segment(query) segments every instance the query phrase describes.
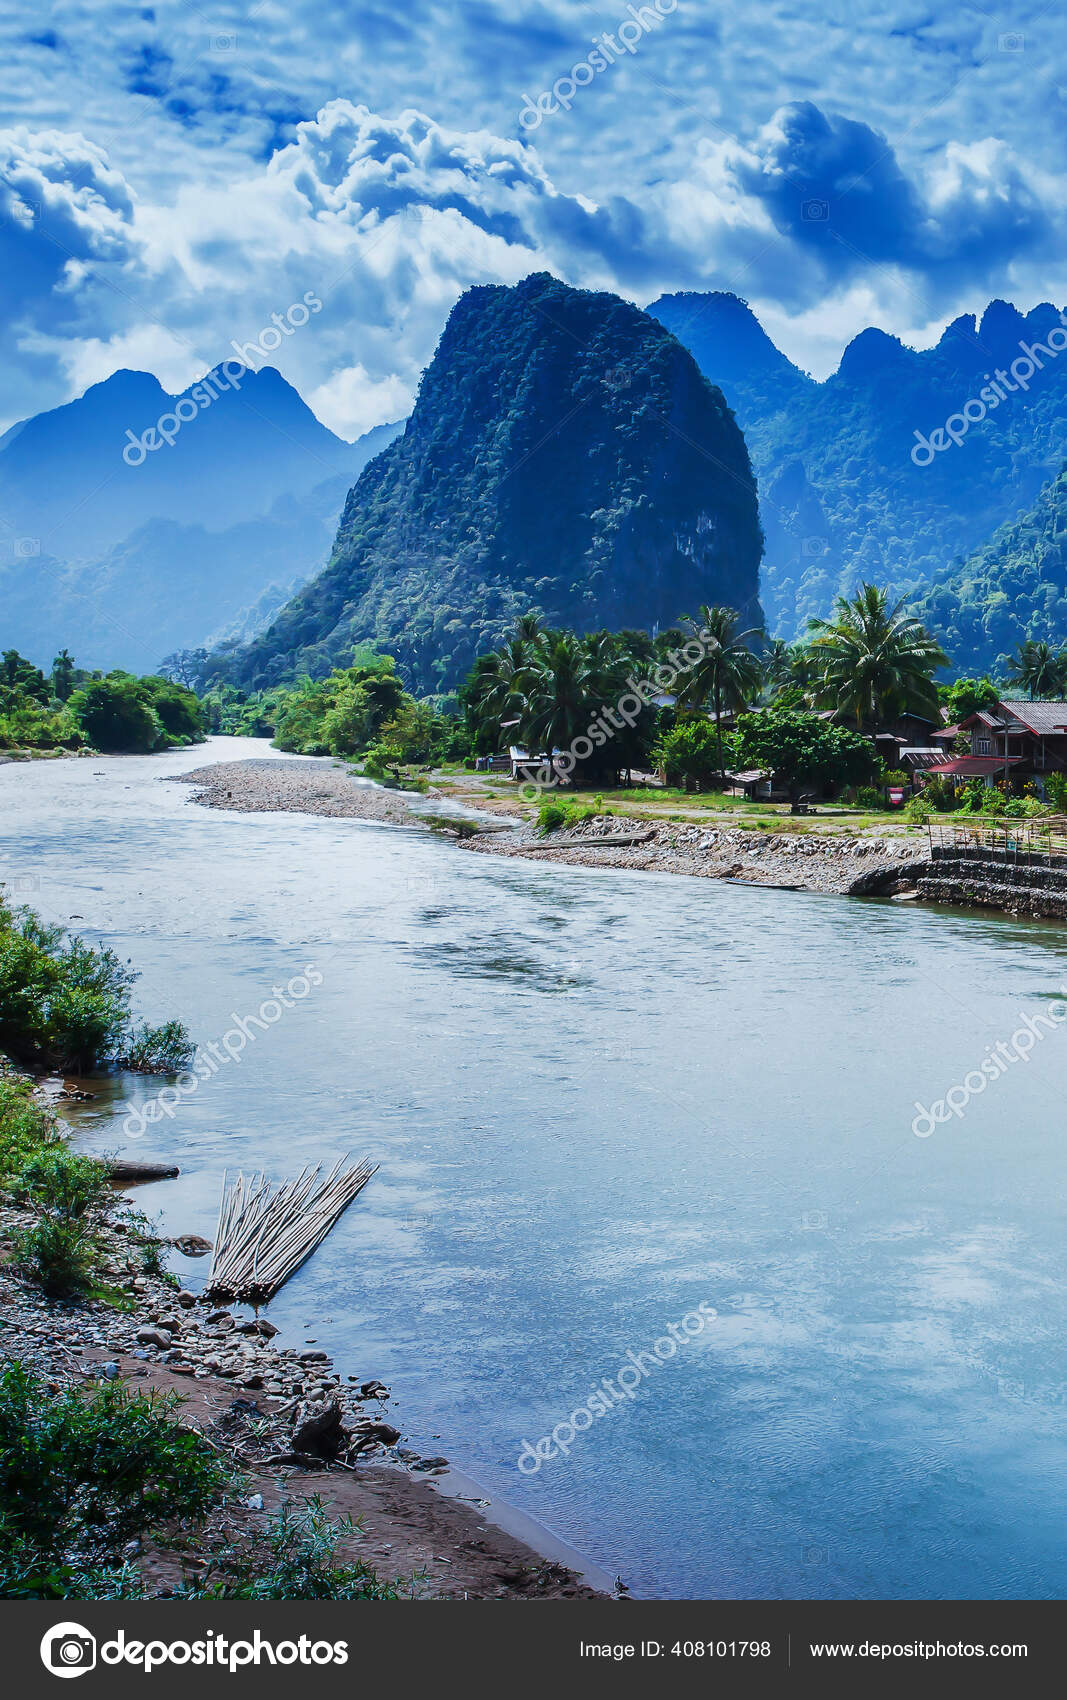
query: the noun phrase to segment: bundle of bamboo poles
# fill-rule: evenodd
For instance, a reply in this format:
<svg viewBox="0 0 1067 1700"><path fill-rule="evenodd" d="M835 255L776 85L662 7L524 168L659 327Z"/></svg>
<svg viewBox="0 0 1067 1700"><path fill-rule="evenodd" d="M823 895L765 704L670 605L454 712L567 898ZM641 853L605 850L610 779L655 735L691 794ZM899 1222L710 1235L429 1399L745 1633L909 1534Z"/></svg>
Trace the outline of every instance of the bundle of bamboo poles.
<svg viewBox="0 0 1067 1700"><path fill-rule="evenodd" d="M378 1167L363 1161L349 1168L347 1155L320 1182L321 1166L306 1169L295 1179L274 1188L263 1173L252 1177L225 1175L213 1256L206 1291L213 1298L262 1304L272 1297L319 1244Z"/></svg>

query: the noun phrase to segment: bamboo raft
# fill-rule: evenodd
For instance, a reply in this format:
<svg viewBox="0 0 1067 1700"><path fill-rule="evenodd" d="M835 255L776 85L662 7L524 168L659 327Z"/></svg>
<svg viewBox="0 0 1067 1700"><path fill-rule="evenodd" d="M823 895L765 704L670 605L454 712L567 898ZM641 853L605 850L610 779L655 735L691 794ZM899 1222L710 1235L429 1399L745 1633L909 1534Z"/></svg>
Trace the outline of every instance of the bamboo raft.
<svg viewBox="0 0 1067 1700"><path fill-rule="evenodd" d="M312 1253L379 1167L365 1162L346 1168L346 1156L320 1182L321 1164L274 1189L263 1173L247 1178L240 1172L232 1180L225 1174L215 1244L206 1290L211 1299L239 1300L257 1305L267 1302Z"/></svg>

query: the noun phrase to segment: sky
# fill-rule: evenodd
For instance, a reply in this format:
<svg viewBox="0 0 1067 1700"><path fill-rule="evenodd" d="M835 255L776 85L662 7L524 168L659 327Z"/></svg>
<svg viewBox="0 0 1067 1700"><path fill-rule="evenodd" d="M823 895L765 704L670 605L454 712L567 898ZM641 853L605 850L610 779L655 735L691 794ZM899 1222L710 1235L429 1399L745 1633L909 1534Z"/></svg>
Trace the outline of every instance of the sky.
<svg viewBox="0 0 1067 1700"><path fill-rule="evenodd" d="M407 413L451 306L466 287L548 270L576 286L612 289L643 305L669 290L730 290L748 300L777 344L816 377L833 371L848 340L870 323L922 347L952 319L1000 295L1024 308L1067 299L1067 22L1063 0L1024 0L1003 11L960 3L856 0L655 0L654 4L409 0L264 0L256 6L63 0L51 6L6 8L0 44L0 427L70 399L122 366L151 371L174 393L241 348L246 364L278 366L328 426L347 438Z"/></svg>

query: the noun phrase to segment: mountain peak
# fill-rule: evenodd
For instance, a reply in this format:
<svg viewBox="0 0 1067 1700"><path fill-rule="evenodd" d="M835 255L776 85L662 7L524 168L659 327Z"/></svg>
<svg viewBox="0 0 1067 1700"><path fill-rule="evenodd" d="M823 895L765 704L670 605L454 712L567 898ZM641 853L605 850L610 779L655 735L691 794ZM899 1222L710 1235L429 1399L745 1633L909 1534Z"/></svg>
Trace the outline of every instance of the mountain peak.
<svg viewBox="0 0 1067 1700"><path fill-rule="evenodd" d="M842 355L835 378L846 383L862 382L874 376L882 374L906 360L908 353L900 339L875 327L867 327L849 342Z"/></svg>
<svg viewBox="0 0 1067 1700"><path fill-rule="evenodd" d="M730 603L758 624L757 579L761 542L754 484L743 438L719 391L705 380L692 357L659 321L612 293L575 289L543 272L513 286L476 286L455 303L405 432L368 466L348 497L329 568L279 615L266 635L234 660L234 676L250 684L343 662L356 642L372 636L392 650L412 688L428 693L454 687L482 651L505 634L518 614L536 606L548 622L584 631L672 624L684 609L704 601Z"/></svg>
<svg viewBox="0 0 1067 1700"><path fill-rule="evenodd" d="M783 406L791 395L813 383L775 345L746 301L731 292L681 292L660 297L647 308L648 313L666 327L691 352L706 377L721 388L744 425L756 397L762 398L769 388L781 390Z"/></svg>

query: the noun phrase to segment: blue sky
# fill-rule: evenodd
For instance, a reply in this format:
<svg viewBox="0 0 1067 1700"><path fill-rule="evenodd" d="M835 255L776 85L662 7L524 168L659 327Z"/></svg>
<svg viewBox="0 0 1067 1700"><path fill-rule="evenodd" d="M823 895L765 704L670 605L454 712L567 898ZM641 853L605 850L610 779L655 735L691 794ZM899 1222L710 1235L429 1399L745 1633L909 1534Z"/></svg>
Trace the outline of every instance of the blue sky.
<svg viewBox="0 0 1067 1700"><path fill-rule="evenodd" d="M346 436L405 413L452 302L472 282L512 281L542 266L579 285L613 288L642 303L669 289L731 289L749 299L780 346L818 376L832 370L847 340L869 322L924 344L951 318L1000 294L1024 306L1067 299L1064 146L1067 121L1067 32L1061 3L1022 3L1003 11L953 4L752 0L744 9L703 0L585 6L493 0L471 4L292 1L206 8L176 0L158 6L72 1L5 14L0 57L0 425L65 400L122 365L148 369L175 390L249 342L296 384L325 421ZM289 313L311 293L322 307L297 327Z"/></svg>

